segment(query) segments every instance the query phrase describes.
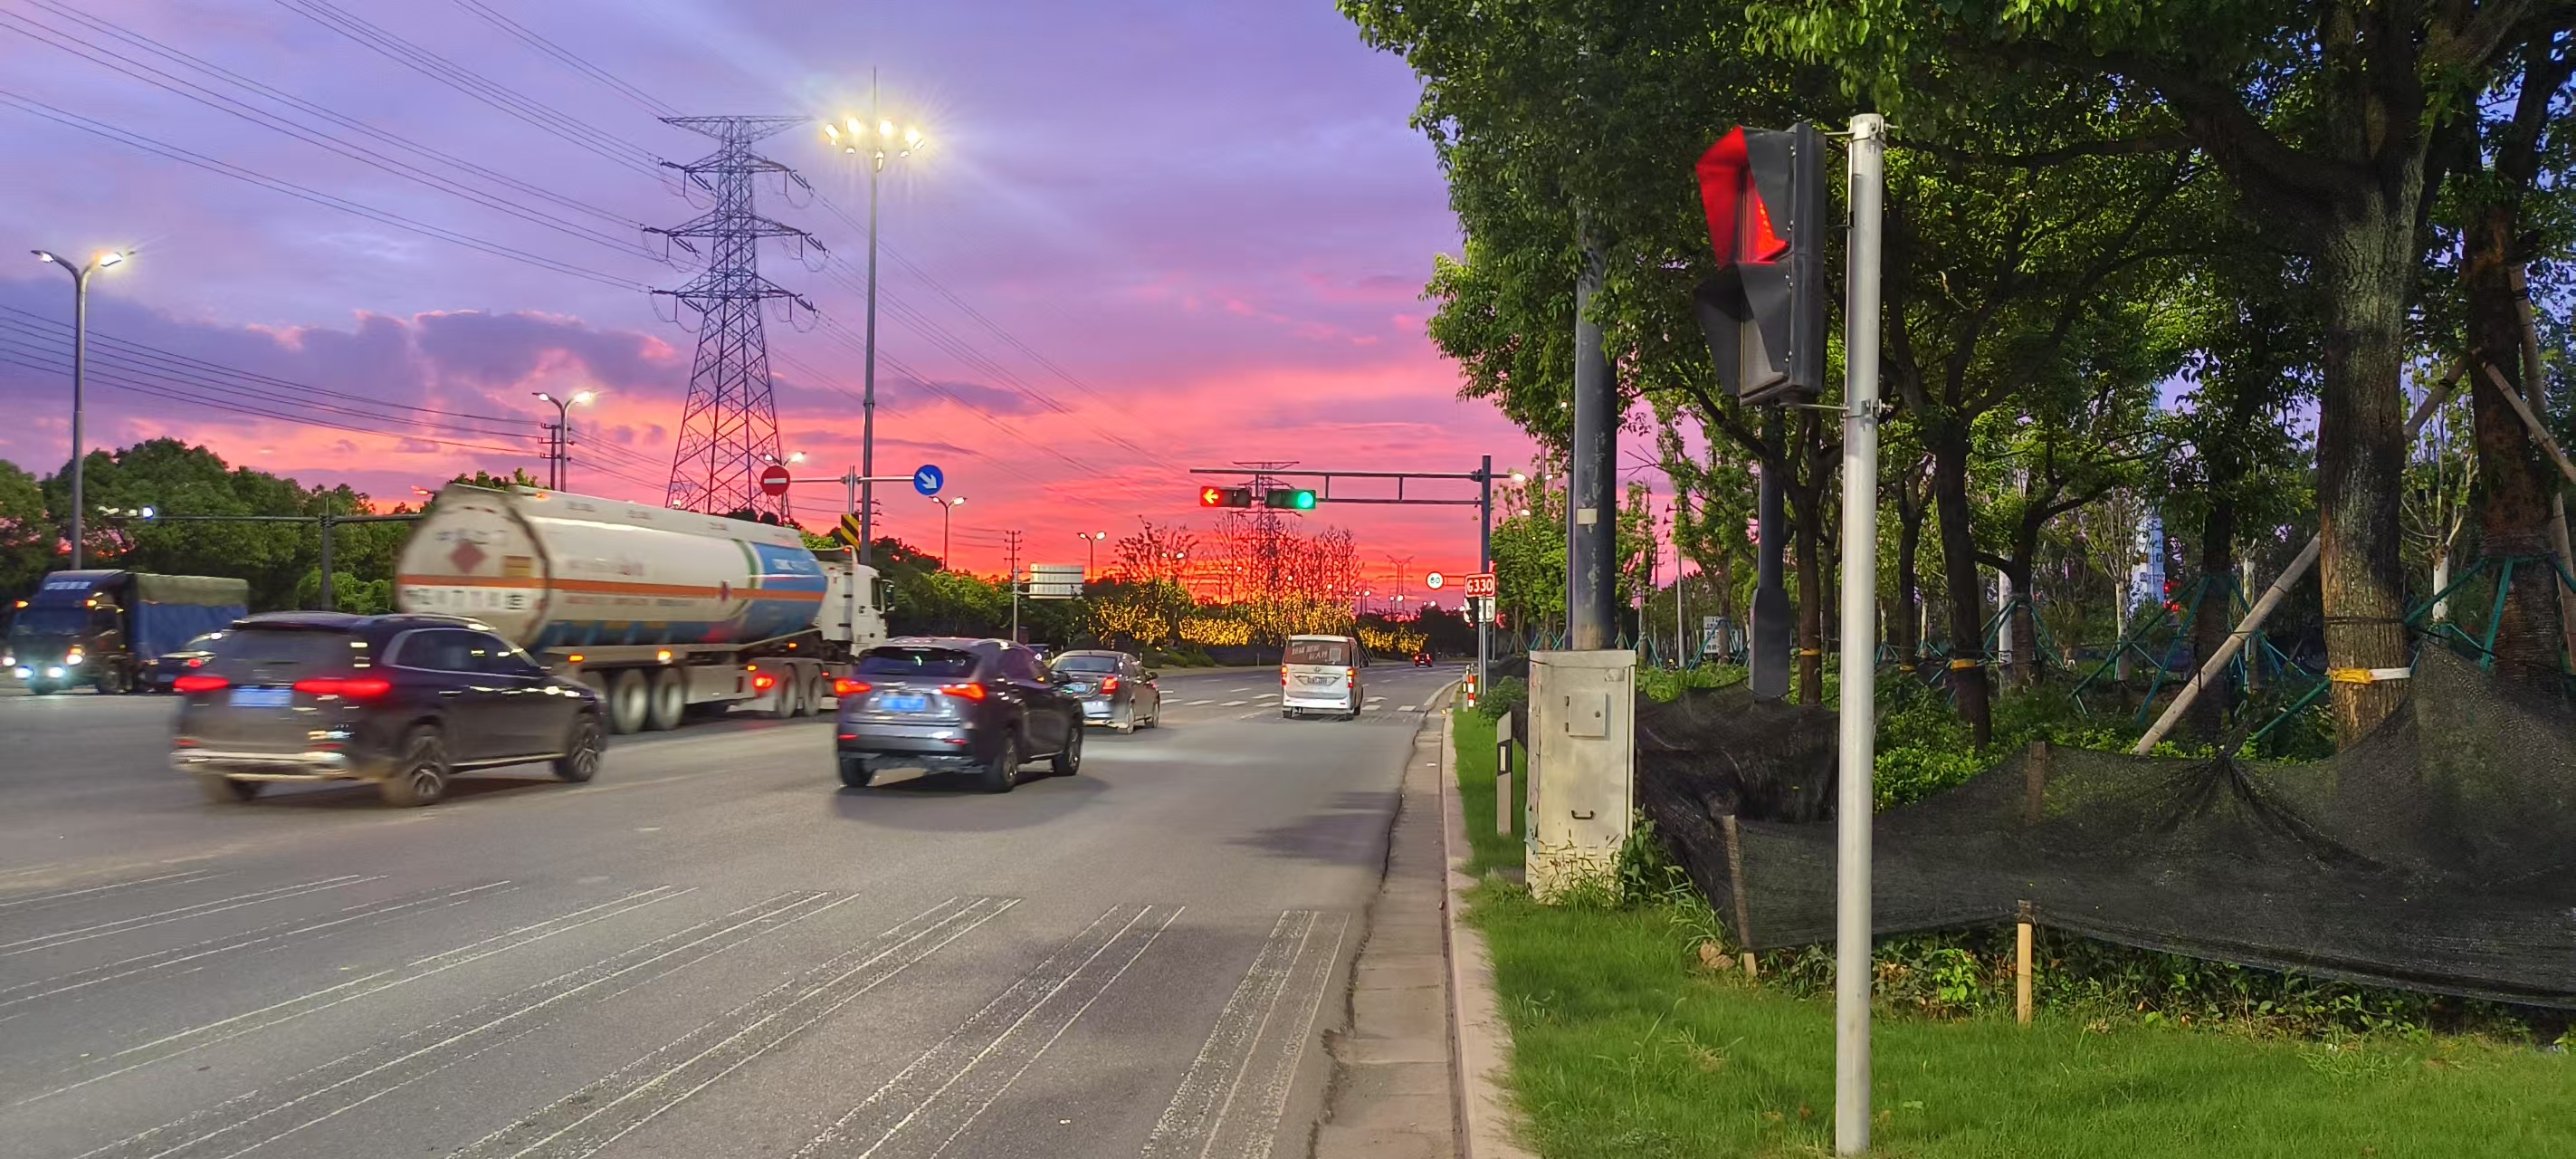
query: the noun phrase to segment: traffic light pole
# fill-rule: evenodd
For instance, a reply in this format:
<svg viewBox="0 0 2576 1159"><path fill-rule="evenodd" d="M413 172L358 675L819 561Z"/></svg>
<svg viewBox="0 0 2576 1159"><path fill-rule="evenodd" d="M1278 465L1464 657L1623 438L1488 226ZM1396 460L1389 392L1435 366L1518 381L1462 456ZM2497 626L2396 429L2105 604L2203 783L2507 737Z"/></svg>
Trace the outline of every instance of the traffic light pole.
<svg viewBox="0 0 2576 1159"><path fill-rule="evenodd" d="M1479 572L1492 572L1493 457L1485 455L1476 471L1455 473L1383 471L1249 470L1244 468L1193 468L1191 475L1254 475L1266 479L1321 479L1321 488L1315 497L1316 504L1437 505L1477 506L1480 512ZM1404 488L1407 481L1466 481L1480 484L1480 497L1473 499L1421 498L1405 496ZM1389 479L1395 482L1394 497L1335 497L1330 493L1334 479ZM1489 673L1491 658L1491 615L1478 617L1477 691L1481 696L1490 688ZM1262 504L1264 496L1254 496L1253 503Z"/></svg>
<svg viewBox="0 0 2576 1159"><path fill-rule="evenodd" d="M1851 218L1848 253L1842 543L1864 547L1843 552L1839 763L1837 791L1836 1068L1835 1150L1843 1156L1867 1151L1871 1121L1870 1005L1873 979L1871 894L1877 620L1876 542L1879 404L1878 377L1884 126L1881 116L1864 112L1850 121L1849 182Z"/></svg>

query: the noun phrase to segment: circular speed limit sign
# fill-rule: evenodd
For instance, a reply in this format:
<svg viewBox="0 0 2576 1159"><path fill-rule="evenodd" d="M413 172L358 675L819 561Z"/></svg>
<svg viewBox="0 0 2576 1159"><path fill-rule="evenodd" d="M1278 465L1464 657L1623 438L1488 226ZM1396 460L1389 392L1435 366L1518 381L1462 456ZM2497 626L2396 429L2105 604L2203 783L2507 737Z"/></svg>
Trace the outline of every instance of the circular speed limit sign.
<svg viewBox="0 0 2576 1159"><path fill-rule="evenodd" d="M1435 571L1427 574L1425 580L1426 586L1434 591L1443 587L1446 578L1439 572Z"/></svg>

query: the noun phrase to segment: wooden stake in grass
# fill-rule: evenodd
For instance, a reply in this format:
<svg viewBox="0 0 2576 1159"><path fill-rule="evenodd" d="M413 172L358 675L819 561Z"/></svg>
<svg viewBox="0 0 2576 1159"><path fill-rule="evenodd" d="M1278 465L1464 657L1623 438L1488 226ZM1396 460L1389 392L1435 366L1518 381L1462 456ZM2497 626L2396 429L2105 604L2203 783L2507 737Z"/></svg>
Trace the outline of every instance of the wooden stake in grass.
<svg viewBox="0 0 2576 1159"><path fill-rule="evenodd" d="M2020 919L2017 925L2016 956L2016 1021L2027 1026L2033 1020L2033 960L2034 936L2033 911L2029 902L2020 902Z"/></svg>
<svg viewBox="0 0 2576 1159"><path fill-rule="evenodd" d="M1748 979L1757 976L1756 957L1751 949L1752 941L1749 925L1749 909L1744 881L1743 863L1738 836L1738 820L1734 814L1725 814L1718 818L1724 839L1729 870L1730 884L1737 937L1742 947L1741 964Z"/></svg>

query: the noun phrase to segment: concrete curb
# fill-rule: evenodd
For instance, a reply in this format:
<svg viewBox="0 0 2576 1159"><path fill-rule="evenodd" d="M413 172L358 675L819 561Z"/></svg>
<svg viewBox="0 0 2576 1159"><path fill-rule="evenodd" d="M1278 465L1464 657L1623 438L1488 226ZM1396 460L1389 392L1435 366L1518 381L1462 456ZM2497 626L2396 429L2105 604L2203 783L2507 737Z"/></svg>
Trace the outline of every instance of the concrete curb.
<svg viewBox="0 0 2576 1159"><path fill-rule="evenodd" d="M1466 893L1478 883L1463 870L1472 852L1457 788L1453 718L1445 710L1441 717L1443 764L1440 790L1449 889L1443 911L1451 979L1454 1072L1459 1085L1461 1159L1535 1159L1515 1138L1508 1098L1501 1083L1510 1045L1509 1029L1499 1017L1489 950L1480 932L1459 920Z"/></svg>

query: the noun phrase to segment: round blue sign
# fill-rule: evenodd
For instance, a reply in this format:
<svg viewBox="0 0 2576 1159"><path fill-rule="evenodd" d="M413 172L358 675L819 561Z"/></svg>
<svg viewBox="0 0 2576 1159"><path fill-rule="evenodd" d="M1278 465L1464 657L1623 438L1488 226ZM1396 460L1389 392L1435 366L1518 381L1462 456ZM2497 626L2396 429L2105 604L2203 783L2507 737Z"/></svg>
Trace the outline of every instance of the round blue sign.
<svg viewBox="0 0 2576 1159"><path fill-rule="evenodd" d="M918 493L926 497L936 496L944 484L944 476L940 469L934 465L925 464L916 469L913 475L913 484Z"/></svg>

